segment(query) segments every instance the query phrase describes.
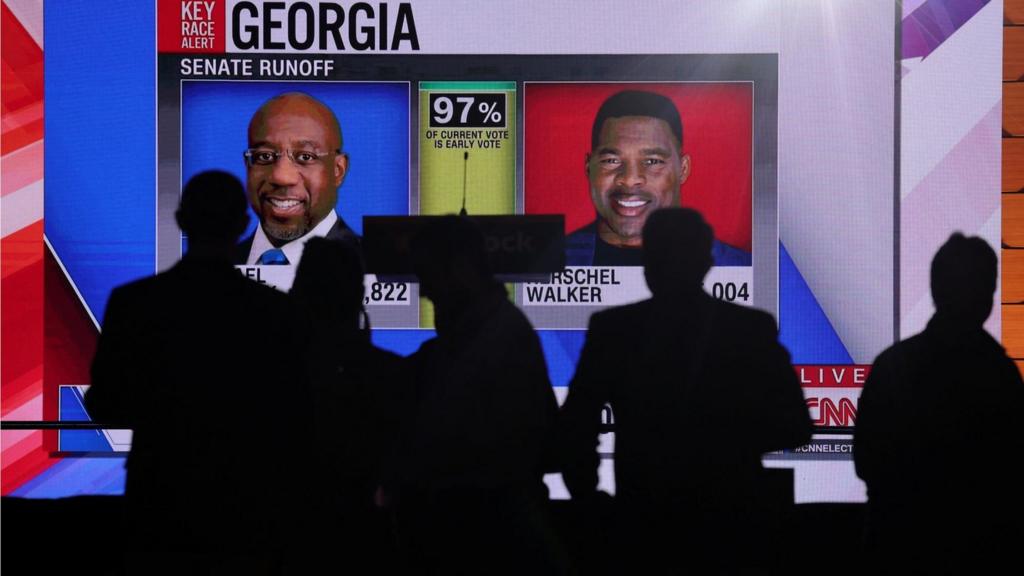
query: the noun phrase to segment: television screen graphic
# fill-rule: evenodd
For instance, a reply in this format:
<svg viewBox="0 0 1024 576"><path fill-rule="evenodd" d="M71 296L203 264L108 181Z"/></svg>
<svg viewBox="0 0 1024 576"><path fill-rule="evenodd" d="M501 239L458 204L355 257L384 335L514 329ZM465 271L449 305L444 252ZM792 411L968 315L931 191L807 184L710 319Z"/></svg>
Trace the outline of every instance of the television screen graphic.
<svg viewBox="0 0 1024 576"><path fill-rule="evenodd" d="M508 284L509 295L537 328L557 397L564 399L592 312L648 296L633 237L652 208L678 204L700 210L714 229L716 262L704 285L712 296L773 313L800 379L811 416L819 426L851 427L865 370L882 348L921 329L931 310L927 289L927 259L954 228L999 242L998 171L988 166L999 157L999 61L1000 5L982 5L923 51L912 5L883 2L829 7L656 1L637 4L629 16L610 17L594 3L477 3L455 10L433 2L271 2L161 0L115 4L110 11L69 5L34 16L5 9L5 79L27 96L4 111L4 418L81 420L89 357L113 286L172 267L189 245L173 220L183 182L203 169L227 170L244 182L254 206L239 269L252 278L287 290L294 267L259 262L261 242L343 226L362 235L363 217L467 213L471 215L564 214L568 267L554 275ZM93 455L127 448L129 438L118 431L4 432L4 495L45 496L120 491L124 481L119 459ZM862 501L864 485L853 475L849 435L821 435L799 450L765 456L766 465L794 468L797 501ZM367 276L367 306L378 345L408 355L432 334L432 315L416 284ZM311 97L336 116L341 138L338 150L252 140L253 117L272 99L297 94ZM318 199L260 198L261 162L333 162L345 157L341 182L316 188ZM630 91L656 95L679 115L679 132L657 112L635 111L598 118L603 104ZM610 490L614 434L602 434L602 485ZM951 88L952 72L972 75L972 92ZM24 62L8 56L7 43L18 41ZM121 154L83 153L83 148L117 148ZM557 477L551 477L552 494L564 497ZM625 136L643 132L640 146Z"/></svg>

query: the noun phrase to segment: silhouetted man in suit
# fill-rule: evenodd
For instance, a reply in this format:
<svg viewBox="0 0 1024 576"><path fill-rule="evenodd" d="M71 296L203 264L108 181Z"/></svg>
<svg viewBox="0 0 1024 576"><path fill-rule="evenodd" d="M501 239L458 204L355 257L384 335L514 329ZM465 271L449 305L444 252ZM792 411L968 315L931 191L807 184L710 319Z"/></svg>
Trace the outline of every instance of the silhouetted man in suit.
<svg viewBox="0 0 1024 576"><path fill-rule="evenodd" d="M991 311L997 276L997 256L983 239L955 233L938 251L931 266L931 288L936 311L923 332L887 349L876 359L859 401L854 451L857 474L868 484L868 543L873 572L937 574L1006 572L1005 561L1015 561L1024 538L1020 464L1024 441L1018 410L1024 403L1024 383L1019 372L1002 347L982 328Z"/></svg>
<svg viewBox="0 0 1024 576"><path fill-rule="evenodd" d="M240 181L225 172L208 172L197 175L186 184L175 219L188 237L189 252L170 270L114 289L109 300L92 371L92 385L86 396L86 407L94 420L125 425L134 431L132 449L127 461L128 551L131 572L143 574L269 573L276 562L275 523L279 515L279 495L293 491L286 481L292 443L282 435L292 432L304 436L287 419L305 420L288 373L289 363L298 357L287 330L268 336L267 326L289 316L286 295L243 278L232 266L231 252L247 221L245 196Z"/></svg>
<svg viewBox="0 0 1024 576"><path fill-rule="evenodd" d="M765 453L806 443L812 425L787 351L778 343L775 323L770 315L714 299L702 290L702 280L712 264L712 230L698 213L689 209L669 208L652 213L643 230L644 274L653 296L649 300L600 312L591 317L585 344L561 414L560 429L565 451L563 476L574 500L585 506L596 500L598 455L595 450L602 406L610 403L615 417L616 524L612 532L620 545L622 569L637 573L675 571L686 565L700 573L758 571L760 530L766 525L767 488L760 457Z"/></svg>
<svg viewBox="0 0 1024 576"><path fill-rule="evenodd" d="M341 572L390 574L395 557L390 521L384 509L385 466L391 462L399 427L399 395L409 387L402 379L402 358L371 344L369 322L364 309L364 276L361 253L348 242L315 237L306 244L290 294L294 303L305 356L304 368L314 401L314 449L305 480L311 498L305 503L307 520L295 526L308 531L296 540L302 552L293 559L309 573L321 572L324 565L336 564Z"/></svg>
<svg viewBox="0 0 1024 576"><path fill-rule="evenodd" d="M483 235L467 218L447 216L427 225L415 238L413 256L421 291L435 305L437 337L428 341L409 359L415 382L410 412L403 418L406 425L398 500L399 535L412 571L429 574L548 574L557 572L543 507L548 493L542 479L544 453L557 408L538 337L524 315L509 301L505 288L492 277L487 261Z"/></svg>

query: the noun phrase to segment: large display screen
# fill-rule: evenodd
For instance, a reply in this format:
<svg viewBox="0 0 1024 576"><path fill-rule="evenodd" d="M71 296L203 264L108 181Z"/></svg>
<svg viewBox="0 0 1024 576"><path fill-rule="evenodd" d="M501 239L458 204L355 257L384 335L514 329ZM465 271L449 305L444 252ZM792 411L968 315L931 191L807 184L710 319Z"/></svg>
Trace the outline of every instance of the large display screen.
<svg viewBox="0 0 1024 576"><path fill-rule="evenodd" d="M637 226L656 207L678 203L700 210L715 230L715 263L704 284L710 295L774 314L817 426L855 425L857 398L873 357L896 339L920 330L930 314L926 260L953 228L998 239L998 173L957 171L964 157L998 167L999 62L987 33L1000 27L999 7L979 7L936 43L919 41L943 8L932 2L807 3L721 2L381 2L161 0L98 10L85 4L46 11L39 34L46 33L45 80L45 196L41 196L40 273L44 278L38 377L30 399L43 419L82 420L88 362L112 287L169 268L188 247L173 218L183 183L205 169L229 170L245 182L252 174L246 158L254 116L269 99L301 92L323 103L337 118L348 163L332 211L358 234L365 216L448 214L562 214L565 220L568 265L562 272L510 285L510 294L539 332L557 397L564 399L592 312L649 297L636 251L610 250L597 233L602 220ZM4 436L4 495L45 496L118 492L124 488L120 455L131 445L124 431L66 431ZM651 171L641 192L625 193L608 177L620 144L601 129L600 111L605 103L637 93L662 99L679 117L683 173L662 177ZM850 435L818 434L809 446L765 456L766 466L794 468L797 501L863 501L865 488L853 473ZM408 355L433 334L433 312L414 284L367 276L367 303L377 345ZM295 267L261 265L255 246L236 263L253 280L288 290ZM937 94L935 87L967 61L982 90ZM602 486L613 493L614 433L602 434ZM20 465L7 448L19 442L45 454ZM959 112L940 127L931 120L952 101ZM246 240L259 246L260 217L253 212ZM565 496L559 477L547 478L555 498ZM956 174L959 196L942 175ZM5 403L14 385L4 373ZM5 336L13 321L5 308ZM36 42L27 26L22 41ZM998 335L998 318L987 326Z"/></svg>

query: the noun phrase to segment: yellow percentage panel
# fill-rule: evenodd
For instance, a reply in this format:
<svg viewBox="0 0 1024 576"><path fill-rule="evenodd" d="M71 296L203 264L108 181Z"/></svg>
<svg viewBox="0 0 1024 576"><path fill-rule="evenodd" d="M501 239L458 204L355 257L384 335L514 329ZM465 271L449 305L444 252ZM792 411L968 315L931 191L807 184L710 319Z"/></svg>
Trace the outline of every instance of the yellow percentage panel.
<svg viewBox="0 0 1024 576"><path fill-rule="evenodd" d="M458 214L464 208L469 215L515 214L516 166L516 82L424 82L420 84L419 191L419 213L423 215ZM434 327L434 312L430 301L420 298L420 326L427 329Z"/></svg>
<svg viewBox="0 0 1024 576"><path fill-rule="evenodd" d="M420 167L419 196L420 214L431 215L459 213L465 195L465 208L469 215L511 214L515 212L516 128L515 82L426 82L420 84Z"/></svg>

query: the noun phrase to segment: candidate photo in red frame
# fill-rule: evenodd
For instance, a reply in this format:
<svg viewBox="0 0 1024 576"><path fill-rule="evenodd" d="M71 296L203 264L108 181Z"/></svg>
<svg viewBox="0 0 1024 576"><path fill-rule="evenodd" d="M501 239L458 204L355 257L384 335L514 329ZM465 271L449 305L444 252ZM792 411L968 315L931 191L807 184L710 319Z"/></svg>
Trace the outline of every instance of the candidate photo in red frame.
<svg viewBox="0 0 1024 576"><path fill-rule="evenodd" d="M639 232L649 213L662 206L681 205L699 210L715 231L714 257L716 266L749 266L751 262L752 211L752 146L753 84L749 82L681 82L673 83L526 83L524 91L524 207L527 214L565 214L567 239L567 265L640 265Z"/></svg>

